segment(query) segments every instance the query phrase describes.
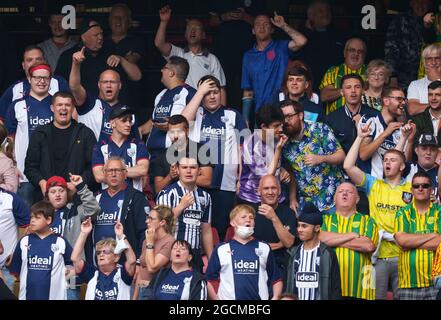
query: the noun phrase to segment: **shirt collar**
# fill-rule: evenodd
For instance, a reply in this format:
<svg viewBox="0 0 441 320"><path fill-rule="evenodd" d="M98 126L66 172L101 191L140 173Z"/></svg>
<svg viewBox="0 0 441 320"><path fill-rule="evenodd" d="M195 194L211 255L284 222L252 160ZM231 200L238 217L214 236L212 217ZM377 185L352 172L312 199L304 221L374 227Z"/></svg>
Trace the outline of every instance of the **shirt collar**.
<svg viewBox="0 0 441 320"><path fill-rule="evenodd" d="M207 57L208 57L209 53L208 49L204 47L203 49L202 47L202 52L200 53L195 54L193 53L195 55L201 55ZM185 46L184 49L184 53L186 53L191 52L188 46Z"/></svg>
<svg viewBox="0 0 441 320"><path fill-rule="evenodd" d="M361 110L361 102L355 114L352 114L352 113L349 108L345 103L344 108L346 114L349 118L353 119L353 117L359 114L360 114Z"/></svg>
<svg viewBox="0 0 441 320"><path fill-rule="evenodd" d="M431 112L430 107L429 108L429 114L431 118L432 122L434 120L440 120L441 119L441 115L437 117L434 117Z"/></svg>

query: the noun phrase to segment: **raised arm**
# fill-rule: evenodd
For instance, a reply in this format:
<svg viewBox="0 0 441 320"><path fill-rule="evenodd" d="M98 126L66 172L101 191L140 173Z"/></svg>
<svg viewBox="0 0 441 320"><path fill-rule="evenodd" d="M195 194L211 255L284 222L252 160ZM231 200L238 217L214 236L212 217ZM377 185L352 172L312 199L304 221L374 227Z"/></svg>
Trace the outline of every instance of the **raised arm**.
<svg viewBox="0 0 441 320"><path fill-rule="evenodd" d="M372 141L372 139L367 137L363 140L363 142L360 147L359 155L361 160L365 161L371 158L373 154L377 151L386 138L390 135L396 130L400 128L402 124L401 122L390 122L387 127L376 139Z"/></svg>
<svg viewBox="0 0 441 320"><path fill-rule="evenodd" d="M368 123L360 125L358 129L358 133L357 137L353 143L343 163L343 167L345 171L352 181L354 183L357 185L361 185L365 177L365 173L356 166L356 161L358 157L359 150L362 139L368 136L371 130L370 125L370 120Z"/></svg>
<svg viewBox="0 0 441 320"><path fill-rule="evenodd" d="M124 231L123 226L119 220L115 223L114 229L116 236L117 241L124 241L124 244L126 248L124 251L125 256L126 260L125 264L125 268L127 272L130 276L134 276L136 267L136 256L127 238L124 234Z"/></svg>
<svg viewBox="0 0 441 320"><path fill-rule="evenodd" d="M71 259L75 269L75 273L78 274L83 270L84 264L84 260L80 258L82 253L84 249L84 246L88 236L92 230L92 224L90 216L89 218L82 222L81 226L81 230L79 235L76 241L72 252Z"/></svg>
<svg viewBox="0 0 441 320"><path fill-rule="evenodd" d="M145 233L146 243L145 256L145 260L147 271L151 273L155 273L169 262L170 258L160 253L155 254L153 246L155 242L155 232L156 232L155 228L151 227L151 228L146 229Z"/></svg>
<svg viewBox="0 0 441 320"><path fill-rule="evenodd" d="M199 84L197 91L191 100L181 113L190 123L195 120L197 110L201 104L202 101L205 95L216 88L215 82L214 81L210 79L206 79L206 80Z"/></svg>
<svg viewBox="0 0 441 320"><path fill-rule="evenodd" d="M133 63L126 59L125 57L117 55L110 55L107 60L107 64L111 67L113 68L118 66L121 65L122 69L127 73L128 79L134 81L138 81L142 78L142 74L140 69L139 68L136 63Z"/></svg>
<svg viewBox="0 0 441 320"><path fill-rule="evenodd" d="M170 43L166 41L166 31L168 23L171 17L171 13L172 11L168 5L160 9L159 14L160 18L160 22L154 41L155 45L162 55L167 57L170 55L171 49L172 48Z"/></svg>
<svg viewBox="0 0 441 320"><path fill-rule="evenodd" d="M81 64L85 59L84 51L86 47L84 47L79 51L74 53L72 57L72 64L70 73L69 78L69 86L72 93L75 99L77 107L83 105L86 99L86 92L85 88L81 84Z"/></svg>
<svg viewBox="0 0 441 320"><path fill-rule="evenodd" d="M297 51L304 46L307 42L307 38L302 34L288 25L285 21L283 17L278 15L277 12L274 12L274 18L271 18L271 22L276 26L280 28L286 33L290 36L291 40L288 45L289 49L293 51Z"/></svg>

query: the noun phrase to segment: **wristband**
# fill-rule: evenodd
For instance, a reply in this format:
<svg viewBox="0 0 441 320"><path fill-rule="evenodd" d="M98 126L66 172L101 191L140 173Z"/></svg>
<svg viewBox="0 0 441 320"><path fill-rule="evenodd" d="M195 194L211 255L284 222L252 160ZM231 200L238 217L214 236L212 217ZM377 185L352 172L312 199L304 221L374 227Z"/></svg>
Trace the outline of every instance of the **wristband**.
<svg viewBox="0 0 441 320"><path fill-rule="evenodd" d="M154 244L147 244L146 247L146 249L154 249Z"/></svg>

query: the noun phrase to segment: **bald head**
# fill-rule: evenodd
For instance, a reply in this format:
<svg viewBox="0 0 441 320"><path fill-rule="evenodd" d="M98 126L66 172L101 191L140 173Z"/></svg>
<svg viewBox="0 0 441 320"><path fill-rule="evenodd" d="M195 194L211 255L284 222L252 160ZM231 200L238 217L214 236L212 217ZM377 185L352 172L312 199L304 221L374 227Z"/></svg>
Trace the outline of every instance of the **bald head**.
<svg viewBox="0 0 441 320"><path fill-rule="evenodd" d="M99 97L111 105L115 104L118 100L118 96L121 88L120 74L114 70L108 69L100 74L100 78L98 83L99 91Z"/></svg>
<svg viewBox="0 0 441 320"><path fill-rule="evenodd" d="M334 197L336 209L337 212L342 212L340 211L355 213L357 204L359 200L359 196L356 188L353 184L348 182L344 182L337 187L336 192Z"/></svg>
<svg viewBox="0 0 441 320"><path fill-rule="evenodd" d="M265 175L260 179L259 183L258 192L260 195L262 204L267 204L273 206L277 205L281 191L280 181L276 177L272 175Z"/></svg>

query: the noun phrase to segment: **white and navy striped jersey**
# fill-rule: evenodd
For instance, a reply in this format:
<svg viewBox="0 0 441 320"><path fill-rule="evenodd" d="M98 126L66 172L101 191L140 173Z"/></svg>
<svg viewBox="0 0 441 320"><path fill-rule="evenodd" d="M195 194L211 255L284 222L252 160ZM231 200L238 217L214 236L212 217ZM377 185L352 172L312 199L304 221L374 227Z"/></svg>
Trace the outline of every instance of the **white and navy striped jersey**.
<svg viewBox="0 0 441 320"><path fill-rule="evenodd" d="M78 117L78 122L83 123L93 131L98 142L99 141L111 135L112 131L110 120L110 114L113 108L122 105L119 103L114 104L116 105L111 106L106 102L98 97L95 97L87 93L86 99L83 105L77 107ZM133 114L133 118L131 132L131 136L139 138L139 134L134 115Z"/></svg>
<svg viewBox="0 0 441 320"><path fill-rule="evenodd" d="M0 269L4 266L6 258L13 253L17 243L17 226L23 228L28 226L30 221L30 214L29 209L23 201L14 193L6 191L0 188L0 240L5 251L0 256Z"/></svg>
<svg viewBox="0 0 441 320"><path fill-rule="evenodd" d="M305 250L302 243L300 250L300 257L293 262L298 265L294 267L297 271L295 276L296 282L295 281L299 300L317 300L319 297L319 276L320 254L319 245L311 250Z"/></svg>
<svg viewBox="0 0 441 320"><path fill-rule="evenodd" d="M190 298L191 283L193 276L193 270L187 270L177 273L175 273L171 268L170 271L164 279L158 286L154 294L155 300L189 300ZM200 300L207 300L207 288L204 281L202 281L201 284Z"/></svg>
<svg viewBox="0 0 441 320"><path fill-rule="evenodd" d="M194 141L203 144L205 148L209 148L210 163L214 164L211 188L236 192L236 183L238 179L238 169L240 161L239 154L240 146L241 142L238 135L241 131L247 128L245 122L240 113L233 109L221 107L213 113L202 107L198 107L194 124L190 129L189 138ZM252 133L248 132L243 132L242 139Z"/></svg>
<svg viewBox="0 0 441 320"><path fill-rule="evenodd" d="M383 179L383 161L384 155L387 150L394 149L398 143L401 135L401 130L397 128L392 134L385 138L385 139L378 149L374 152L371 158L365 161L360 161L360 169L376 178ZM388 125L385 122L381 114L381 113L374 118L370 127L374 129L369 137L374 141L376 139L384 132Z"/></svg>
<svg viewBox="0 0 441 320"><path fill-rule="evenodd" d="M152 120L160 123L168 121L168 118L176 114L180 114L187 104L189 103L196 92L196 90L188 85L184 84L171 89L165 89L158 94L155 99ZM147 147L152 159L156 159L160 151L165 149L171 146L171 141L165 132L153 127L151 132L147 141Z"/></svg>
<svg viewBox="0 0 441 320"><path fill-rule="evenodd" d="M254 239L245 244L243 244L233 239L231 241L217 245L214 250L208 264L206 272L206 277L208 281L219 281L218 297L222 300L268 300L270 297L270 288L275 283L281 280L281 275L270 247L267 243Z"/></svg>
<svg viewBox="0 0 441 320"><path fill-rule="evenodd" d="M30 89L30 84L27 78L25 78L9 86L3 94L0 99L0 119L5 119L7 111L12 102L23 98L29 95ZM51 79L49 89L49 94L53 96L53 95L59 91L66 91L70 92L69 86L67 82L63 77L59 76L53 76Z"/></svg>
<svg viewBox="0 0 441 320"><path fill-rule="evenodd" d="M84 262L84 266L82 271L78 275L81 280L88 283L85 298L85 300L130 300L130 294L131 284L134 278L128 274L123 265L116 268L107 276L101 272L94 266Z"/></svg>
<svg viewBox="0 0 441 320"><path fill-rule="evenodd" d="M103 166L109 157L117 156L124 159L127 167L134 167L140 160L149 159L147 149L144 143L138 139L133 137L126 139L120 147L112 141L111 135L97 142L94 148L92 156L92 166ZM142 184L142 177L134 179L132 178L126 178L126 183L136 189L142 192L143 191ZM107 185L102 182L102 189L106 189Z"/></svg>
<svg viewBox="0 0 441 320"><path fill-rule="evenodd" d="M185 240L191 244L192 249L201 249L201 223L206 223L211 224L211 198L208 193L200 188L196 187L192 192L195 202L181 213L177 220L175 235L175 238L179 240ZM180 202L183 196L190 191L183 186L179 180L159 192L157 199L157 205L166 205L175 208Z"/></svg>
<svg viewBox="0 0 441 320"><path fill-rule="evenodd" d="M14 252L11 269L11 273L20 274L20 287L19 300L66 300L67 296L66 289L65 271L66 271L65 265L72 265L70 258L72 253L72 249L68 242L63 238L54 234L51 234L42 239L37 234L30 234L22 238L18 244Z"/></svg>
<svg viewBox="0 0 441 320"><path fill-rule="evenodd" d="M16 101L9 106L6 118L6 126L10 135L15 135L14 151L17 163L17 167L22 174L24 171L24 165L26 154L28 148L30 137L33 132L37 127L51 122L53 118L53 113L50 108L52 96L50 95L40 101L31 96ZM27 178L23 175L24 178L20 178L20 182L28 182Z"/></svg>
<svg viewBox="0 0 441 320"><path fill-rule="evenodd" d="M114 229L116 222L121 219L122 209L123 204L125 195L125 188L112 196L110 196L107 189L102 192L95 197L101 209L101 213L96 216L96 220L93 227L92 238L93 246L95 251L95 244L99 241L106 238L115 238L116 236Z"/></svg>

